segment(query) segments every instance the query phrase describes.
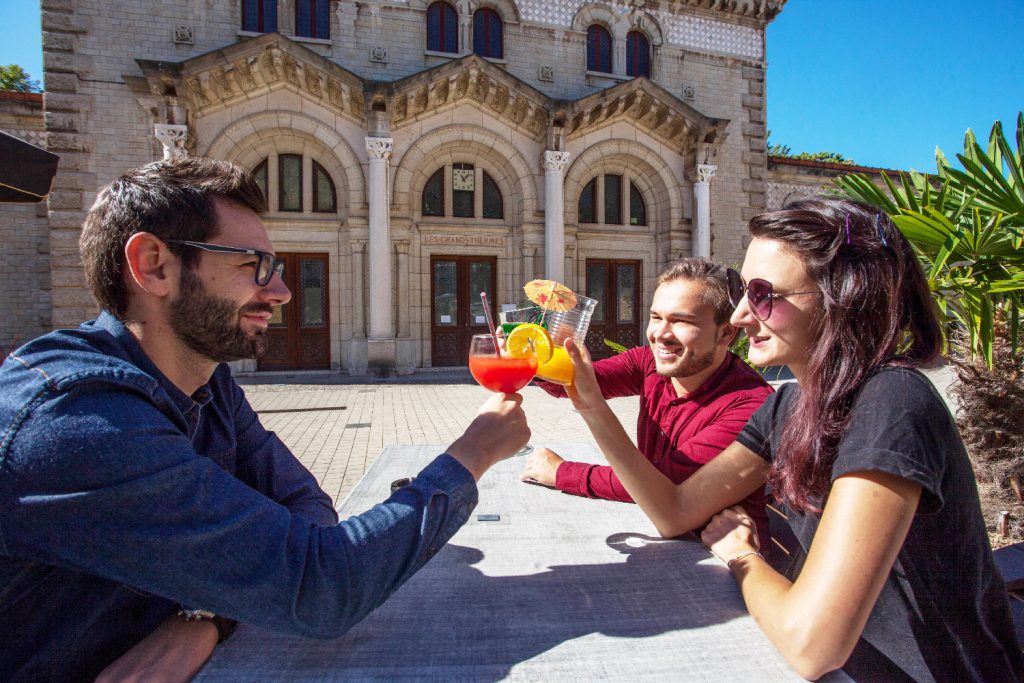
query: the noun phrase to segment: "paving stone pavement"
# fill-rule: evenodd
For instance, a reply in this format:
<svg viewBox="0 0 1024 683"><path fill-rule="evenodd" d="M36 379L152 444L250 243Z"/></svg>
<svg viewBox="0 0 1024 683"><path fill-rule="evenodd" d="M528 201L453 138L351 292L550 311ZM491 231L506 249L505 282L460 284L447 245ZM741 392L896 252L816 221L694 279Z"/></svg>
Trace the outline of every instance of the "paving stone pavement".
<svg viewBox="0 0 1024 683"><path fill-rule="evenodd" d="M391 381L346 378L335 373L245 377L237 378L267 428L276 432L339 506L387 444L436 445L439 454L461 434L490 392L476 384L465 369L454 371L421 373ZM521 391L534 445L575 441L595 443L585 424L567 399L555 399L531 384ZM639 400L637 396L610 400L610 405L635 443ZM926 371L952 410L956 410L947 390L953 373L948 367Z"/></svg>
<svg viewBox="0 0 1024 683"><path fill-rule="evenodd" d="M315 377L291 376L268 383L263 379L238 378L247 396L266 428L274 431L316 477L322 488L340 505L387 444L437 445L438 453L460 436L490 392L477 385L465 374L465 380L444 378L434 383L425 383L422 377L390 383L379 382L332 384L290 383L320 379ZM529 386L522 390L524 407L532 433L531 444L575 441L594 442L585 424L567 399L554 399L537 387ZM610 404L631 437L635 441L638 397L612 399Z"/></svg>

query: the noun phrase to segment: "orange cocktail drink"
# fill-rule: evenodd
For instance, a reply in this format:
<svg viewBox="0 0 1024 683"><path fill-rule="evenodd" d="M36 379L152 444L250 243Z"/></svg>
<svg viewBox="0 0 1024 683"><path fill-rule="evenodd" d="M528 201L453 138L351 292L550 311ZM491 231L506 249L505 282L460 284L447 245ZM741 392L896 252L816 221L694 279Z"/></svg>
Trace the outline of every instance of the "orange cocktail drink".
<svg viewBox="0 0 1024 683"><path fill-rule="evenodd" d="M539 365L536 374L539 379L543 379L560 385L567 386L572 384L574 376L574 370L572 362L564 348L555 346L552 350L552 356L548 361Z"/></svg>

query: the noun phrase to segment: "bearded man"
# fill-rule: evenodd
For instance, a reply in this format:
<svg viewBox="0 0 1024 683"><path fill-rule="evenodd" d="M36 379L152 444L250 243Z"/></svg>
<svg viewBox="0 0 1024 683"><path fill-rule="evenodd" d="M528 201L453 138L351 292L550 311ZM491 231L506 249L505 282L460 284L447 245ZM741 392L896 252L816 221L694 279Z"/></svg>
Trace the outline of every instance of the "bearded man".
<svg viewBox="0 0 1024 683"><path fill-rule="evenodd" d="M265 210L263 194L248 172L229 163L196 158L149 164L128 173L101 190L83 225L80 246L87 279L103 311L96 320L38 338L13 352L0 367L0 624L0 680L189 680L238 621L282 632L323 638L339 636L380 604L426 562L468 518L478 500L476 482L492 464L511 455L530 438L518 395L494 394L460 439L385 502L339 524L331 499L276 435L263 427L224 362L256 356L263 350L272 310L291 299L260 214Z"/></svg>
<svg viewBox="0 0 1024 683"><path fill-rule="evenodd" d="M636 448L672 482L680 484L729 445L772 390L761 376L728 350L738 331L728 322L733 309L729 299L725 267L707 259L691 258L674 262L658 276L646 334L648 344L593 363L596 378L605 398L640 395ZM539 447L530 454L521 479L542 484L575 495L628 502L633 500L610 466L568 461L549 449ZM764 491L758 491L743 502L759 528L762 541L768 542ZM539 379L536 384L555 397L566 397L565 388Z"/></svg>

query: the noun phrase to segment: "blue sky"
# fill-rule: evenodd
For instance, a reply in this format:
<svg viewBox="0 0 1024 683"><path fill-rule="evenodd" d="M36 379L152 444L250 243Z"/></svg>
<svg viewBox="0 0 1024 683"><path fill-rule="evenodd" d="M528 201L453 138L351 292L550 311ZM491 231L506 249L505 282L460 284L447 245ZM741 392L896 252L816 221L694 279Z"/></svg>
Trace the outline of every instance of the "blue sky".
<svg viewBox="0 0 1024 683"><path fill-rule="evenodd" d="M1012 139L1017 114L1024 106L1024 0L791 0L768 29L768 122L772 143L788 145L795 152L833 151L866 166L933 171L936 145L950 157L962 150L964 132L970 127L985 141L993 122L1001 119ZM18 63L36 79L42 79L42 65L39 3L31 0L0 0L0 64Z"/></svg>

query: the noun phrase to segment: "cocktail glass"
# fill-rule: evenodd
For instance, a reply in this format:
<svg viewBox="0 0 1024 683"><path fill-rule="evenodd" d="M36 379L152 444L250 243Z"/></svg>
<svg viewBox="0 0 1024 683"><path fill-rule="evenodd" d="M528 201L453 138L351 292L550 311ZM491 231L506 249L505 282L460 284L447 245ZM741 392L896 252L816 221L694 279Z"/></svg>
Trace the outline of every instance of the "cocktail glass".
<svg viewBox="0 0 1024 683"><path fill-rule="evenodd" d="M511 393L517 392L529 383L536 374L538 365L536 357L531 356L524 358L512 358L507 355L496 345L494 336L487 334L477 334L472 337L469 355L469 366L471 374L480 385L494 392ZM528 444L513 455L525 455L534 450Z"/></svg>

